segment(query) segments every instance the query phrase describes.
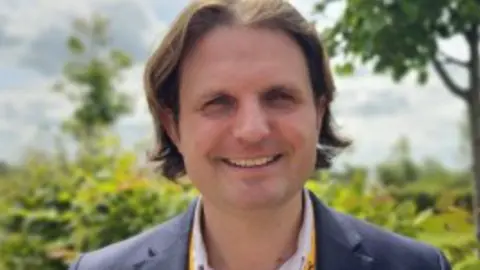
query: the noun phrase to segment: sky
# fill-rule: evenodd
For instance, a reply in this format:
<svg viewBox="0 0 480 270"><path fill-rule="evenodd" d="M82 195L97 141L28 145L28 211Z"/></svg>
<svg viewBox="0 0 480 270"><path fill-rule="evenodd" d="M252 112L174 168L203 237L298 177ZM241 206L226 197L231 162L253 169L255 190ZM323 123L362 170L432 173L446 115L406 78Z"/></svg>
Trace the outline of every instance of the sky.
<svg viewBox="0 0 480 270"><path fill-rule="evenodd" d="M116 128L119 132L126 147L150 138L152 134L151 122L143 96L142 75L145 62L149 55L161 41L163 35L171 22L186 4L188 0L94 0L72 1L42 0L0 0L0 113L0 160L15 162L21 158L27 146L51 148L54 143L51 134L62 120L70 115L73 107L65 99L51 90L54 83L60 79L62 66L69 57L64 43L71 30L71 21L78 17L87 18L94 13L106 15L110 20L110 32L114 46L124 50L133 56L134 65L125 75L120 89L135 96L135 113L121 120ZM353 151L341 154L338 163L348 162L360 165L371 166L388 157L394 143L403 135L410 140L412 153L415 159L421 160L427 157L433 157L452 167L463 167L466 153L460 153L459 125L464 116L465 105L449 92L433 72L428 85L418 86L412 76L399 83L395 83L386 75L374 75L368 66L362 66L354 76L348 77L335 76L338 92L332 108L343 134L354 140ZM312 16L314 0L292 0L293 5L309 19L318 19L319 30L332 23L341 13L341 6L333 7L326 17ZM463 59L467 56L466 49L460 38L442 42L442 49ZM455 80L462 85L467 80L460 70L452 70Z"/></svg>

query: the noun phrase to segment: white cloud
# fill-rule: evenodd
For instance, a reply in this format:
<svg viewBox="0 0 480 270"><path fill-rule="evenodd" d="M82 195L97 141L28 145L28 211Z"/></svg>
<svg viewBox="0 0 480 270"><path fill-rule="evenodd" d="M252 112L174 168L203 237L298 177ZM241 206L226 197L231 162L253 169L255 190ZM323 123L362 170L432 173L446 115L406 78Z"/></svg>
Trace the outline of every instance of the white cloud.
<svg viewBox="0 0 480 270"><path fill-rule="evenodd" d="M123 76L124 80L120 83L127 94L131 96L135 105L135 111L133 114L126 117L121 121L121 125L150 125L150 118L149 114L143 86L143 75L145 63L140 63L136 65Z"/></svg>
<svg viewBox="0 0 480 270"><path fill-rule="evenodd" d="M334 107L338 115L338 121L347 135L353 139L355 151L353 155L345 155L344 159L353 161L357 163L370 164L382 160L389 154L390 148L401 136L407 136L411 142L415 158L420 159L430 156L437 158L453 166L461 166L455 156L459 148L459 122L463 118L464 106L463 102L451 94L440 82L437 77L433 76L431 82L423 87L417 85L414 78L410 77L398 84L393 83L388 77L367 75L348 78L337 79L339 91ZM373 113L365 113L364 108L379 109ZM390 109L383 108L389 106L393 107Z"/></svg>
<svg viewBox="0 0 480 270"><path fill-rule="evenodd" d="M50 91L53 80L49 79L41 82L36 81L23 87L13 88L6 90L0 91L0 147L3 149L0 152L0 158L7 159L14 159L18 158L21 151L26 145L42 145L41 141L43 138L39 137L39 133L42 129L56 127L61 120L69 114L69 106L60 96L56 95Z"/></svg>
<svg viewBox="0 0 480 270"><path fill-rule="evenodd" d="M2 56L3 63L8 65L17 64L25 68L32 68L49 76L58 73L68 56L68 52L65 46L66 39L72 30L72 23L74 19L79 18L89 19L93 13L99 13L108 17L111 23L110 33L113 46L118 47L133 55L134 59L142 61L147 57L147 49L154 37L161 35L164 26L156 15L155 11L145 1L127 0L106 0L68 1L42 0L35 4L30 1L20 1L15 4L6 5L8 12L0 12L0 37L5 41L0 44L0 56Z"/></svg>
<svg viewBox="0 0 480 270"><path fill-rule="evenodd" d="M30 146L49 148L53 147L53 141L51 137L58 129L61 122L70 116L74 108L72 104L61 94L55 93L51 90L57 78L53 77L48 79L38 80L24 86L0 91L0 146L3 150L0 154L0 159L14 160L20 157L22 153L11 153ZM121 119L116 128L121 134L127 145L133 144L151 135L150 128L151 124L145 101L142 82L143 63L135 65L132 69L125 72L124 78L119 84L118 89L127 93L135 100L135 113Z"/></svg>

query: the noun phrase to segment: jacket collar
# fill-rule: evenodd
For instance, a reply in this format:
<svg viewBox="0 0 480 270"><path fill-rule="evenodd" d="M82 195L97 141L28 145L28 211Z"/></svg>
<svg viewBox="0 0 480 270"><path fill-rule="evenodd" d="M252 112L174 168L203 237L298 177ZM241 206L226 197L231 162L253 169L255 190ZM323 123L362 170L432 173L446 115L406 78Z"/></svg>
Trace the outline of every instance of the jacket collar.
<svg viewBox="0 0 480 270"><path fill-rule="evenodd" d="M313 205L317 235L317 269L328 270L370 270L373 263L373 258L363 249L361 244L362 240L361 237L352 225L340 214L335 212L326 206L311 192L309 192ZM154 233L147 244L148 248L144 255L139 257L135 264L127 269L130 270L155 270L162 269L183 270L187 269L189 236L194 216L196 204L199 200L194 200L189 206L186 212L170 221L162 227L161 232Z"/></svg>
<svg viewBox="0 0 480 270"><path fill-rule="evenodd" d="M342 214L336 212L325 205L311 192L310 193L313 202L315 217L315 223L317 234L316 240L317 242L317 269L328 270L349 270L353 269L360 270L369 270L373 264L373 259L364 249L362 245L362 238L354 226L350 223L348 218Z"/></svg>
<svg viewBox="0 0 480 270"><path fill-rule="evenodd" d="M193 221L197 199L195 199L188 207L186 212L163 224L161 224L149 239L147 244L148 250L138 257L133 266L126 266L125 270L157 270L161 269L182 270L187 270L189 237Z"/></svg>

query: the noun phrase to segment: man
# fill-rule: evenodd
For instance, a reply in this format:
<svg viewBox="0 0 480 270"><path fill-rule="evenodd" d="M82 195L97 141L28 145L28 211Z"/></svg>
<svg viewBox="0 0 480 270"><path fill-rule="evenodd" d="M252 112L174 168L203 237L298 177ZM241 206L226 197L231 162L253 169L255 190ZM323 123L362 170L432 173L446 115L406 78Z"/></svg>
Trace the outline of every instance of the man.
<svg viewBox="0 0 480 270"><path fill-rule="evenodd" d="M344 148L349 144L334 132L330 109L334 88L327 60L314 28L289 3L279 0L197 0L190 3L176 20L148 64L145 74L147 97L156 128L159 146L152 160L160 161L163 174L172 180L186 174L202 195L185 213L165 223L129 239L83 255L72 265L71 269L203 270L260 270L277 269L286 270L309 269L336 270L445 270L451 268L442 253L429 246L386 231L328 208L315 195L304 189L305 182L316 168L329 168L332 155L326 149Z"/></svg>

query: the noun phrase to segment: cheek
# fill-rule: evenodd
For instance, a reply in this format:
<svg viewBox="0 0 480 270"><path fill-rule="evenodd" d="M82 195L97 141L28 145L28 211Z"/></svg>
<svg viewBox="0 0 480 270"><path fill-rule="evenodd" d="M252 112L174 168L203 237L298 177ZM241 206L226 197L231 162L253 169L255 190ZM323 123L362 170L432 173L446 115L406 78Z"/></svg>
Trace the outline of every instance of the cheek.
<svg viewBox="0 0 480 270"><path fill-rule="evenodd" d="M290 145L293 155L293 163L296 167L309 168L314 166L316 157L316 146L318 139L318 119L313 113L300 113L291 116L287 119L282 119L281 130L282 136L286 142Z"/></svg>
<svg viewBox="0 0 480 270"><path fill-rule="evenodd" d="M220 134L222 131L222 127L217 122L209 121L199 117L190 117L183 120L180 128L181 134L180 147L186 161L196 159L192 164L199 162L199 158L208 157L211 152L214 148L219 139Z"/></svg>
<svg viewBox="0 0 480 270"><path fill-rule="evenodd" d="M289 116L288 118L282 119L282 132L288 136L291 140L300 145L308 145L313 143L317 141L318 133L318 119L312 110L305 109Z"/></svg>

